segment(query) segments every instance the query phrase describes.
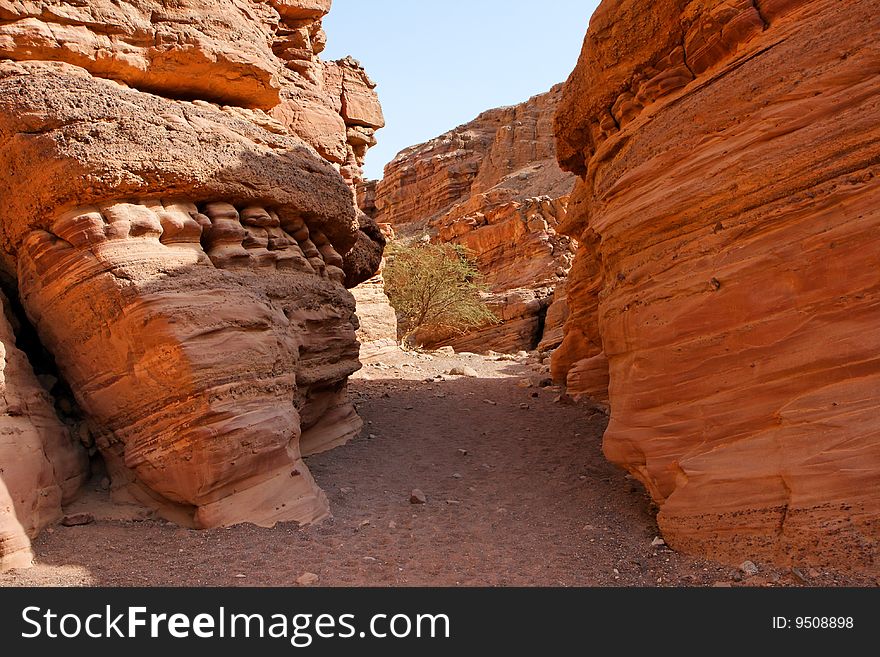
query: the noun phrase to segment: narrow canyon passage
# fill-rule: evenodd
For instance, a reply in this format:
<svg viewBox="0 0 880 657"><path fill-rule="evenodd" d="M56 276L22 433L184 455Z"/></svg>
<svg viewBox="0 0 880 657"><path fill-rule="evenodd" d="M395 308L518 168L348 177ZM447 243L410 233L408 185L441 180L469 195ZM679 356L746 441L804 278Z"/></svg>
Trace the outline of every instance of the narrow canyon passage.
<svg viewBox="0 0 880 657"><path fill-rule="evenodd" d="M0 569L1 585L799 586L880 584L880 268L880 41L880 1L604 0L584 4L570 19L540 18L554 36L538 50L522 49L533 34L518 36L486 2L467 16L480 35L465 52L429 38L468 26L439 2L435 20L375 7L359 20L349 7L328 0L57 0L0 4L0 270ZM573 28L569 54L550 47L563 41L563 28Z"/></svg>
<svg viewBox="0 0 880 657"><path fill-rule="evenodd" d="M542 375L524 361L496 361L487 357L391 354L354 376L351 393L366 424L361 437L346 446L307 460L310 468L330 499L333 518L303 530L290 523L269 530L247 525L224 530L191 531L153 518L137 522L100 520L84 527L54 527L35 540L36 568L0 575L0 585L148 585L291 586L305 573L315 573L321 586L392 585L490 586L631 585L654 586L726 583L735 579L737 568L694 559L651 544L657 533L650 502L640 486L606 461L601 452L601 434L607 419L584 405L555 404L558 388L523 387L525 379L538 380ZM763 567L748 584L803 584L788 571ZM454 367L473 367L479 377L450 377L427 383ZM857 581L825 572L812 574L811 584ZM413 488L424 491L428 503L414 506L409 499Z"/></svg>

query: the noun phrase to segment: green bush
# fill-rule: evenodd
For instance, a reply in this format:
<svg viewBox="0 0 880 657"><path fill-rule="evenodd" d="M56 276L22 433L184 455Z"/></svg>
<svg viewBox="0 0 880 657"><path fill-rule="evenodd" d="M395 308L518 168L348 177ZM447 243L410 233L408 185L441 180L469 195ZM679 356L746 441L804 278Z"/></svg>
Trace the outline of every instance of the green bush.
<svg viewBox="0 0 880 657"><path fill-rule="evenodd" d="M484 289L480 274L470 253L461 245L421 243L406 245L399 243L392 246L387 253L388 263L384 273L387 294L398 316L400 331L404 342L419 330L442 331L457 333L499 321L480 297Z"/></svg>

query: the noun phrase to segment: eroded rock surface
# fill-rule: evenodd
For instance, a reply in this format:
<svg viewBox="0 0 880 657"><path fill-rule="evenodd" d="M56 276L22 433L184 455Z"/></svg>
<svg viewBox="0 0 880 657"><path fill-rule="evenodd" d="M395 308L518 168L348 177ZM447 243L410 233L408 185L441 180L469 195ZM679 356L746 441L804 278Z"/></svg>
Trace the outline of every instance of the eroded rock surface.
<svg viewBox="0 0 880 657"><path fill-rule="evenodd" d="M473 254L490 292L486 300L501 322L464 334L423 332L415 338L427 347L450 345L459 350L515 352L536 347L541 338L545 314L552 301L555 288L565 279L573 258L574 246L568 237L557 234L556 228L563 219L575 177L560 170L555 160L552 118L562 90L558 87L517 106L490 110L473 121L426 143L405 150L386 168L385 177L374 190L369 185L361 188L360 201L364 207L375 208L377 221L392 224L403 237L429 233L435 241L465 245Z"/></svg>
<svg viewBox="0 0 880 657"><path fill-rule="evenodd" d="M301 457L340 445L359 431L361 423L346 396L347 377L359 368L354 299L346 289L372 277L380 266L384 238L373 221L356 210L351 186L382 118L372 83L354 59L328 64L318 58L326 39L320 24L330 0L183 0L173 3L133 0L125 2L0 2L0 170L4 171L0 213L3 267L17 282L21 303L85 415L111 476L114 499L139 502L186 526L213 527L240 523L310 522L328 514L326 498L312 479ZM36 473L6 486L25 534L45 523L43 511L21 510L22 493L51 485L51 476ZM21 450L47 431L40 426L14 445Z"/></svg>
<svg viewBox="0 0 880 657"><path fill-rule="evenodd" d="M382 273L385 265L384 258L382 266L376 276L352 289L352 293L355 298L359 322L358 339L361 345L360 358L363 363L374 361L387 354L397 352L399 348L397 316L385 291L384 279ZM387 224L378 226L389 243L395 236L393 228Z"/></svg>
<svg viewBox="0 0 880 657"><path fill-rule="evenodd" d="M570 392L601 396L606 380L611 412L604 453L642 480L660 507L659 522L667 542L674 548L739 563L746 559L876 568L880 530L880 445L878 429L880 271L876 266L880 220L880 13L875 2L835 2L830 0L645 2L605 0L593 18L579 65L566 85L557 116L558 153L563 165L580 176L563 230L581 243L568 290L570 314L565 341L554 362L556 374L568 378Z"/></svg>
<svg viewBox="0 0 880 657"><path fill-rule="evenodd" d="M28 567L32 559L29 540L43 528L61 518L62 504L71 500L88 474L85 452L69 434L67 429L56 416L51 397L38 380L25 354L17 348L12 326L6 315L9 309L7 299L0 293L0 385L0 569Z"/></svg>

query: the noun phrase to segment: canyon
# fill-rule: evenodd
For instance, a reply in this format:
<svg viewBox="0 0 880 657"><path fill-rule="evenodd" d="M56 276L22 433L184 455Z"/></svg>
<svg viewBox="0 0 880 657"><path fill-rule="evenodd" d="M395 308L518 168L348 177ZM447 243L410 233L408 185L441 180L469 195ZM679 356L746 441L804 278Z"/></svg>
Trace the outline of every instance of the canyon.
<svg viewBox="0 0 880 657"><path fill-rule="evenodd" d="M488 110L470 122L397 154L380 181L365 180L364 160L386 122L375 83L355 58L325 61L327 0L0 0L0 522L0 584L236 584L295 585L304 574L331 585L727 585L876 584L880 530L880 358L880 272L874 262L880 243L880 22L876 3L848 0L603 0L592 17L579 60L567 81L518 105ZM412 336L419 349L400 347L396 314L384 291L387 244L395 242L459 245L472 254L498 322L463 332L423 330ZM266 550L285 556L281 567L269 566ZM101 516L94 500L120 511Z"/></svg>

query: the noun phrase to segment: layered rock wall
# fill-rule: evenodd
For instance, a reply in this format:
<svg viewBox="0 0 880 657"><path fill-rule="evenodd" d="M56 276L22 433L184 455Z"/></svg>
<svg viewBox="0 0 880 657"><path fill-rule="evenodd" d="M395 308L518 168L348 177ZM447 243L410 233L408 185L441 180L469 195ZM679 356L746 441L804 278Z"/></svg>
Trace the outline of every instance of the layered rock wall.
<svg viewBox="0 0 880 657"><path fill-rule="evenodd" d="M359 325L357 336L361 345L360 360L365 363L376 361L384 355L399 351L398 326L396 313L385 291L385 282L382 273L386 264L383 258L382 266L376 276L351 290L355 298ZM394 230L389 224L381 224L380 229L389 244L395 237ZM359 192L359 200L364 198Z"/></svg>
<svg viewBox="0 0 880 657"><path fill-rule="evenodd" d="M38 380L25 354L17 348L13 328L7 317L9 301L0 293L0 303L3 311L0 315L0 569L29 566L32 558L29 539L35 536L46 525L59 520L62 514L62 505L73 498L88 473L85 452L70 435L56 415L51 397Z"/></svg>
<svg viewBox="0 0 880 657"><path fill-rule="evenodd" d="M86 417L112 480L113 498L150 505L166 517L192 527L316 520L328 514L327 500L312 479L301 457L340 445L359 431L361 423L346 396L347 377L359 368L354 299L347 290L376 274L385 240L373 221L356 210L352 190L367 148L383 118L371 83L354 59L327 64L318 59L326 38L320 26L330 0L180 0L174 3L132 0L124 2L0 2L0 240L4 273L15 280L23 308ZM26 554L21 537L52 521L88 472L86 463L57 459L46 444L68 444L62 426L30 390L24 367L6 368L6 395L11 441L0 453L4 507L0 555ZM9 461L42 445L46 460L8 474ZM16 353L7 332L2 335L7 354ZM15 405L12 394L34 401ZM46 509L28 500L37 495Z"/></svg>
<svg viewBox="0 0 880 657"><path fill-rule="evenodd" d="M26 0L0 3L0 59L58 61L82 67L96 77L115 80L136 89L168 98L207 101L220 105L265 110L339 168L347 180L357 180L367 149L375 143L375 131L385 125L373 82L354 58L325 63L319 56L327 43L321 20L331 7L331 0L183 0L171 3L160 0L138 0L83 2L56 0Z"/></svg>
<svg viewBox="0 0 880 657"><path fill-rule="evenodd" d="M880 383L880 274L875 261L880 248L880 16L876 2L817 0L741 1L605 0L593 18L579 64L566 85L556 119L559 162L580 176L563 230L581 243L568 291L571 314L553 367L572 392L610 398L611 419L603 446L608 457L642 480L660 507L659 524L673 548L739 563L744 559L876 568L880 530L880 427L877 420Z"/></svg>
<svg viewBox="0 0 880 657"><path fill-rule="evenodd" d="M544 316L551 303L555 288L563 281L572 262L574 246L569 238L556 233L556 226L563 220L574 177L560 170L556 161L551 120L562 89L557 87L518 106L489 110L475 120L431 141L403 151L386 169L386 175L373 192L371 187L362 188L361 202L376 209L377 221L391 223L402 236L413 238L427 232L437 242L460 244L472 252L488 288L487 303L501 321L463 335L423 331L415 337L426 346L450 345L459 350L483 352L490 350L510 352L534 348L542 338Z"/></svg>

